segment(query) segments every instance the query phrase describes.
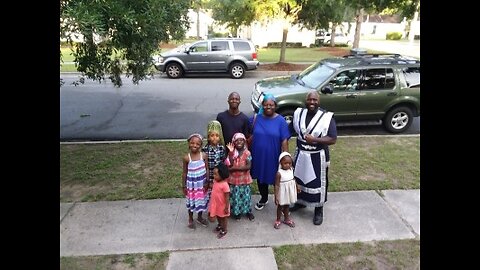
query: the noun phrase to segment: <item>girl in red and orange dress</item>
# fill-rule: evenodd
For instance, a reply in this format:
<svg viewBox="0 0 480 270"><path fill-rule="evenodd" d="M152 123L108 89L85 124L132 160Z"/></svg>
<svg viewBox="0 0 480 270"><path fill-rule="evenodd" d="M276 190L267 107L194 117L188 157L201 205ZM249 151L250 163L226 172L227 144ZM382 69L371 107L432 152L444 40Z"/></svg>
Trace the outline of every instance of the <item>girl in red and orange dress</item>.
<svg viewBox="0 0 480 270"><path fill-rule="evenodd" d="M228 156L225 162L229 167L230 176L229 176L228 181L231 191L230 201L231 207L231 213L236 220L240 219L242 214L246 215L250 221L254 221L254 216L252 213L251 188L252 178L250 174L251 162L252 157L250 152L246 146L246 136L242 133L234 133L232 140L233 143L226 144L229 150Z"/></svg>
<svg viewBox="0 0 480 270"><path fill-rule="evenodd" d="M209 218L211 222L214 222L216 217L218 224L214 231L215 232L219 232L217 236L219 239L224 237L227 233L228 218L230 215L230 204L229 200L230 194L230 189L227 181L226 181L229 176L229 172L227 166L221 161L214 169L214 181L211 195L210 200L208 207L209 213Z"/></svg>

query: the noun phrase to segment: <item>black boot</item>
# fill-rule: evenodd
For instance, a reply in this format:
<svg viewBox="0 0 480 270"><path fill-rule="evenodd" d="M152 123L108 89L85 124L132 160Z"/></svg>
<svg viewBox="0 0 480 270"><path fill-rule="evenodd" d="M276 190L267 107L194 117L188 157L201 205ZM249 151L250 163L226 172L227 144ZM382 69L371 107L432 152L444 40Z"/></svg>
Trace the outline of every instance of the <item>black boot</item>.
<svg viewBox="0 0 480 270"><path fill-rule="evenodd" d="M315 212L313 220L314 225L321 225L323 222L323 206L321 207L315 207L314 214Z"/></svg>
<svg viewBox="0 0 480 270"><path fill-rule="evenodd" d="M289 210L290 212L294 212L298 210L307 207L304 205L295 203L294 206L290 207Z"/></svg>

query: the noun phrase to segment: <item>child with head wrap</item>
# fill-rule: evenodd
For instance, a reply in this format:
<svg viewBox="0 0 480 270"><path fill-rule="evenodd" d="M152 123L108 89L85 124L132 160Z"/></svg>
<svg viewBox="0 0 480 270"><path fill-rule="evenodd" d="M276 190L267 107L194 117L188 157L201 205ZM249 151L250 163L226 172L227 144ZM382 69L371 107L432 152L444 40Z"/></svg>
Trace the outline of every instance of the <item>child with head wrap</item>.
<svg viewBox="0 0 480 270"><path fill-rule="evenodd" d="M202 148L202 152L206 153L208 157L208 161L209 175L207 180L208 184L207 197L207 204L210 197L211 190L213 185L214 176L213 175L213 169L221 162L225 160L226 154L226 150L224 144L222 129L220 122L216 120L213 120L208 123L207 128L207 144Z"/></svg>
<svg viewBox="0 0 480 270"><path fill-rule="evenodd" d="M251 199L251 187L252 179L250 174L251 162L251 154L246 145L246 139L244 133L235 133L232 138L232 142L228 143L227 145L229 153L225 163L229 166L230 177L227 179L230 187L230 199L231 213L236 220L240 219L242 214L246 215L250 221L254 221L254 215L252 214Z"/></svg>

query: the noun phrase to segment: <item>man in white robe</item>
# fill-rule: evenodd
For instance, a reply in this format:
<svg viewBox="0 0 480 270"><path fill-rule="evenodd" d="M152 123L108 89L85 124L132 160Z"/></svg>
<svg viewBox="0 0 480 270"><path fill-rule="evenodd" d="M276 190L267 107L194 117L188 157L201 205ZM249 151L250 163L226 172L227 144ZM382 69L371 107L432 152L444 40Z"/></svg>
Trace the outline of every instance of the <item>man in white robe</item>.
<svg viewBox="0 0 480 270"><path fill-rule="evenodd" d="M297 201L294 206L290 207L290 211L293 212L308 206L315 207L313 222L316 225L321 225L323 221L323 208L324 204L327 200L328 182L328 168L330 163L329 150L328 146L336 143L337 135L336 124L333 117L333 113L319 108L319 103L320 95L315 91L307 93L305 104L307 108L297 108L293 115L292 125L297 135L294 165L294 176L301 191L297 195Z"/></svg>

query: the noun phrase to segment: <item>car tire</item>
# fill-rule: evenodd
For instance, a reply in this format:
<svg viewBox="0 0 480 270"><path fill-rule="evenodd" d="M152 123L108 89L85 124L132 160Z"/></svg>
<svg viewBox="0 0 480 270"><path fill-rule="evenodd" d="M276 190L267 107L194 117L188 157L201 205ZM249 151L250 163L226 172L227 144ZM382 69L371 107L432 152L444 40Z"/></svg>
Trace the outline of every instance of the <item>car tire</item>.
<svg viewBox="0 0 480 270"><path fill-rule="evenodd" d="M409 128L413 121L413 114L410 108L403 106L399 106L401 107L396 107L390 110L385 116L383 120L383 124L386 130L392 133L401 133Z"/></svg>
<svg viewBox="0 0 480 270"><path fill-rule="evenodd" d="M278 113L283 116L288 125L290 126L292 121L293 121L293 117L294 113L295 110L291 109L285 109L278 112ZM297 136L297 134L293 129L293 134L292 132L291 136Z"/></svg>
<svg viewBox="0 0 480 270"><path fill-rule="evenodd" d="M166 66L166 73L169 78L176 79L182 77L184 72L182 67L180 64L173 62L175 63L171 63Z"/></svg>
<svg viewBox="0 0 480 270"><path fill-rule="evenodd" d="M246 68L245 67L242 63L236 62L232 64L231 63L229 70L230 76L235 79L239 79L243 77L244 77Z"/></svg>

